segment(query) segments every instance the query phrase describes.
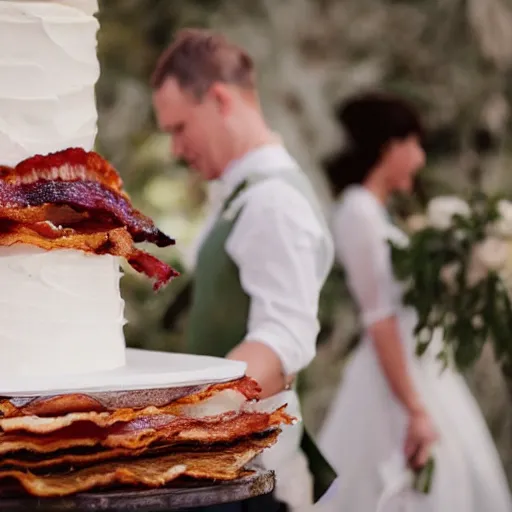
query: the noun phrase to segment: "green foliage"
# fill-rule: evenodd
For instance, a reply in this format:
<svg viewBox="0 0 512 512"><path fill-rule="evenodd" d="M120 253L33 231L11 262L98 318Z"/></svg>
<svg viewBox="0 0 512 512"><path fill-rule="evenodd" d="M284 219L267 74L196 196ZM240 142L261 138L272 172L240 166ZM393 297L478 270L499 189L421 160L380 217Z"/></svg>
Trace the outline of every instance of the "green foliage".
<svg viewBox="0 0 512 512"><path fill-rule="evenodd" d="M478 359L486 342L492 341L497 359L506 372L510 372L512 360L512 307L508 290L499 274L491 270L481 279L474 283L467 279L474 247L488 236L490 227L498 218L497 199L490 199L479 193L470 203L472 213L468 218L456 214L450 227L444 230L428 227L412 235L408 246L402 247L390 241L393 266L396 276L406 284L403 302L417 311L418 321L415 330L417 338L417 356L423 355L429 347L437 328L442 328L444 346L437 356L444 366L453 361L458 369L464 370L472 366ZM456 269L451 283L443 278L443 271L451 265Z"/></svg>

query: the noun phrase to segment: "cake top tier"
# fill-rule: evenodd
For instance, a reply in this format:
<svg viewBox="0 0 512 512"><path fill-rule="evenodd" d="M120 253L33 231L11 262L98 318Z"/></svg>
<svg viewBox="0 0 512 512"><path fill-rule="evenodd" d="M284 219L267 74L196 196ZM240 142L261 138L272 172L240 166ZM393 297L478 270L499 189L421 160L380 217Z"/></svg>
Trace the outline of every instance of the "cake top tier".
<svg viewBox="0 0 512 512"><path fill-rule="evenodd" d="M81 11L88 15L92 16L94 14L98 11L98 0L45 0L45 4L46 3L53 5L59 5L68 6ZM29 0L31 3L37 0Z"/></svg>
<svg viewBox="0 0 512 512"><path fill-rule="evenodd" d="M44 13L62 13L61 7L69 7L81 12L89 16L93 16L98 10L98 0L21 0L7 1L3 0L2 3L9 4L15 4L16 9L20 7L26 10L32 9L33 12ZM9 9L8 5L5 9Z"/></svg>
<svg viewBox="0 0 512 512"><path fill-rule="evenodd" d="M95 101L95 86L100 70L96 52L98 21L92 14L97 9L97 2L86 0L64 0L58 1L0 1L0 113L0 164L13 165L30 156L58 151L70 147L81 147L88 151L93 149L97 128L97 113Z"/></svg>

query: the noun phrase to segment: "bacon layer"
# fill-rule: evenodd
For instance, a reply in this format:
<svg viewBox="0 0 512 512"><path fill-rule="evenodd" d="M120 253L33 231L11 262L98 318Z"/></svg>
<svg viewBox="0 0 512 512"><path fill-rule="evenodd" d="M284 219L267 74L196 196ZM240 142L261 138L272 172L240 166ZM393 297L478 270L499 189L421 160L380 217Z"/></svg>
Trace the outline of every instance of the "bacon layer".
<svg viewBox="0 0 512 512"><path fill-rule="evenodd" d="M46 155L37 155L27 158L13 167L0 166L0 180L13 185L30 184L40 180L46 180L50 181L58 179L68 181L78 180L95 181L114 191L124 195L122 179L112 165L98 154L94 152L88 152L81 148L70 148Z"/></svg>
<svg viewBox="0 0 512 512"><path fill-rule="evenodd" d="M44 222L30 225L16 224L9 225L8 231L3 231L0 223L0 246L9 246L19 243L34 245L46 250L59 249L73 249L98 254L109 254L124 257L133 268L154 280L154 289L158 290L171 279L180 274L167 264L147 253L134 247L132 238L125 227L112 229L108 231L100 231L80 233L71 228L58 228L48 223Z"/></svg>
<svg viewBox="0 0 512 512"><path fill-rule="evenodd" d="M93 448L64 449L48 454L37 454L29 452L18 452L11 457L0 459L0 469L28 469L32 471L42 471L47 472L49 468L59 471L68 468L76 468L116 459L134 459L140 457L157 456L187 452L192 452L198 454L231 450L238 445L245 445L252 443L262 447L268 447L274 444L282 430L280 429L269 430L269 431L237 439L230 443L223 442L211 443L185 443L170 445L158 445L136 449L117 448L111 449L99 447Z"/></svg>
<svg viewBox="0 0 512 512"><path fill-rule="evenodd" d="M64 416L73 413L107 412L108 410L115 412L120 409L112 409L102 404L101 394L92 396L82 393L37 397L26 399L17 398L0 400L0 418L11 418L23 416L51 417L55 419L60 416ZM259 398L261 389L257 382L247 376L235 380L182 390L186 393L175 398L175 393L171 394L172 398L167 402L159 406L161 410L165 409L178 416L180 410L185 406L200 404L228 390L239 394L248 401L253 401ZM143 409L154 402L147 402L141 407L136 407L127 401L121 409ZM182 389L176 388L178 394Z"/></svg>
<svg viewBox="0 0 512 512"><path fill-rule="evenodd" d="M133 268L156 280L155 290L179 274L169 266L150 255L133 247L133 243L149 242L163 248L175 244L175 240L160 231L150 219L132 206L129 198L122 188L122 181L115 169L97 153L87 152L80 148L70 148L63 151L47 155L38 155L23 161L13 168L0 165L0 245L11 245L17 243L29 243L48 250L56 248L69 248L101 254L108 253L125 257Z"/></svg>
<svg viewBox="0 0 512 512"><path fill-rule="evenodd" d="M0 455L25 450L40 453L49 453L64 449L79 447L93 447L100 446L111 449L122 448L134 450L150 446L156 443L163 443L170 445L191 442L207 443L232 442L236 439L278 428L283 424L292 424L295 420L285 412L286 405L271 413L248 412L226 413L214 417L202 418L178 417L166 414L144 416L125 423L117 423L107 428L101 428L89 422L77 423L47 435L34 435L23 433L0 433Z"/></svg>
<svg viewBox="0 0 512 512"><path fill-rule="evenodd" d="M75 471L45 475L38 475L30 472L13 469L0 471L0 480L14 479L30 494L40 497L53 497L69 495L99 487L111 486L115 484L135 486L160 487L181 476L187 476L197 479L220 480L233 480L247 474L243 467L261 452L276 441L277 433L261 439L246 439L235 445L221 450L214 450L209 452L183 451L162 456L114 461L95 465Z"/></svg>
<svg viewBox="0 0 512 512"><path fill-rule="evenodd" d="M177 401L163 407L150 406L136 410L128 408L99 412L92 411L76 412L56 417L40 417L35 415L0 418L0 429L4 432L12 432L23 431L35 434L50 434L80 422L83 426L86 422L97 427L106 428L118 423L127 423L136 419L159 415L167 419L174 416L193 418L206 418L210 416L216 416L229 412L235 413L241 411L251 412L252 410L241 393L230 389L221 391L216 396L221 400L209 408L207 404L212 401L213 396L188 404L183 404Z"/></svg>
<svg viewBox="0 0 512 512"><path fill-rule="evenodd" d="M91 216L100 218L105 217L109 220L127 228L135 242L150 242L160 247L164 247L175 244L175 240L169 237L156 228L151 220L132 207L128 199L116 192L111 191L98 182L90 181L49 181L41 180L30 184L12 185L0 180L0 205L2 209L16 209L42 206L48 204L69 206L78 211L87 211Z"/></svg>
<svg viewBox="0 0 512 512"><path fill-rule="evenodd" d="M97 398L84 394L38 397L17 403L15 398L0 400L0 412L5 413L0 422L0 493L14 484L30 494L41 497L63 496L101 487L116 485L155 487L161 486L182 475L196 479L231 480L248 475L245 465L263 450L276 443L282 424L292 424L297 420L286 413L286 405L271 411L262 410L255 402L261 390L256 382L247 376L230 382L189 388L160 407L148 406L141 408L108 408ZM35 412L45 414L52 413L48 416L34 415Z"/></svg>

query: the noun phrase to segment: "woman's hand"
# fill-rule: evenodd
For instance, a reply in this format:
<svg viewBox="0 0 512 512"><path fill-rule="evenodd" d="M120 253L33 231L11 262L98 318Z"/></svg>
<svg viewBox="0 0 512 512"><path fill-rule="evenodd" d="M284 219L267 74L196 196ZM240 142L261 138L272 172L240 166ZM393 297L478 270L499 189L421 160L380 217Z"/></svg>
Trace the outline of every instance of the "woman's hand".
<svg viewBox="0 0 512 512"><path fill-rule="evenodd" d="M430 417L426 411L422 410L409 413L409 423L404 447L406 459L413 470L419 470L427 463L431 455L431 448L433 444L438 438L438 434Z"/></svg>

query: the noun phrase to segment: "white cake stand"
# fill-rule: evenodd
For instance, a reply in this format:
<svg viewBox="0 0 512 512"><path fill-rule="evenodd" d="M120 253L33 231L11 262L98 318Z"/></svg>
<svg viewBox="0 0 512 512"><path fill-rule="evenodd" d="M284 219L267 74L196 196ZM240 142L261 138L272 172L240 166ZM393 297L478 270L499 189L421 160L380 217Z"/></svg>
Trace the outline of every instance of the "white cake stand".
<svg viewBox="0 0 512 512"><path fill-rule="evenodd" d="M21 375L12 376L4 374L0 375L0 396L9 397L22 397L47 396L71 393L88 393L123 392L158 389L183 388L230 381L244 377L247 363L214 357L162 352L137 349L126 349L126 366L109 371L74 375L65 375L65 368L56 375Z"/></svg>

